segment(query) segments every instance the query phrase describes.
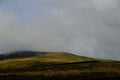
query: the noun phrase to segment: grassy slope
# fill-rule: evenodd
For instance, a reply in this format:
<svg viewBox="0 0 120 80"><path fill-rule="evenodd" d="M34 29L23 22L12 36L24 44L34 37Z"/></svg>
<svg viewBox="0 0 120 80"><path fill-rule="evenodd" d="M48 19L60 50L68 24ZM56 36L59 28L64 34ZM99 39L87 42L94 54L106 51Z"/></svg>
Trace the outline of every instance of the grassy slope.
<svg viewBox="0 0 120 80"><path fill-rule="evenodd" d="M24 57L22 58L17 56L17 58L13 57L15 58L11 57L13 58L9 57L11 58L7 57L5 60L1 60L0 63L0 69L4 70L13 69L21 69L26 68L30 67L29 68L34 65L41 63L50 63L48 62L53 63L69 63L74 62L89 61L94 61L95 59L87 57L82 56L78 56L73 54L62 52L47 52L43 54L41 54L37 53L36 55L28 57ZM24 56L24 54L22 55ZM33 55L33 54L30 54L32 55ZM15 55L16 57L16 54Z"/></svg>
<svg viewBox="0 0 120 80"><path fill-rule="evenodd" d="M78 56L73 54L61 52L47 52L43 54L38 54L33 56L27 57L29 56L22 58L18 56L16 59L15 57L10 59L9 58L0 61L0 79L5 80L27 80L25 79L34 80L70 80L100 80L107 79L111 80L120 79L120 62L114 61L103 61L103 60L99 62L94 62L96 59L91 58L82 56ZM83 62L85 61L91 61L89 62Z"/></svg>
<svg viewBox="0 0 120 80"><path fill-rule="evenodd" d="M61 63L57 64L49 63L36 63L36 65L31 65L31 67L29 67L21 69L10 69L10 68L6 70L6 71L2 69L4 71L0 71L1 72L0 75L0 79L5 80L28 80L26 79L33 80L119 80L120 78L120 62L108 61L110 62L91 62L85 63L81 62L77 63Z"/></svg>

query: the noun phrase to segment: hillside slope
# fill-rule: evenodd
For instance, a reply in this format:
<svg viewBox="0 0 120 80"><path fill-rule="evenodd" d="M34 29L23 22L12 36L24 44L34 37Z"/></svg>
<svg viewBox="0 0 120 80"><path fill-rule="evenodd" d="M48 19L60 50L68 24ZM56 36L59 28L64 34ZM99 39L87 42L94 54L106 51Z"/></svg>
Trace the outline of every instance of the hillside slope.
<svg viewBox="0 0 120 80"><path fill-rule="evenodd" d="M41 63L69 63L76 62L91 61L96 61L96 59L82 56L75 55L70 53L62 52L41 52L25 51L20 52L22 51L18 52L9 53L5 54L1 54L0 57L1 61L0 59L0 69L6 70L7 69L17 69L21 68L20 69L24 68L28 68L28 67L30 68L32 66L40 64L41 66Z"/></svg>
<svg viewBox="0 0 120 80"><path fill-rule="evenodd" d="M22 51L19 52L14 52L0 55L0 79L3 80L28 80L26 79L33 80L115 80L120 79L120 62L118 61L113 61L101 60L87 57L74 55L74 54L62 52L40 52Z"/></svg>
<svg viewBox="0 0 120 80"><path fill-rule="evenodd" d="M17 59L22 60L28 60L33 59L31 60L35 59L36 60L37 59L38 61L38 59L42 61L46 61L50 62L52 60L58 62L64 62L62 61L69 62L73 62L84 61L95 60L95 59L83 56L80 56L69 53L63 52L42 52L28 51L15 51L17 52L8 53L0 54L0 60L14 59L19 60Z"/></svg>

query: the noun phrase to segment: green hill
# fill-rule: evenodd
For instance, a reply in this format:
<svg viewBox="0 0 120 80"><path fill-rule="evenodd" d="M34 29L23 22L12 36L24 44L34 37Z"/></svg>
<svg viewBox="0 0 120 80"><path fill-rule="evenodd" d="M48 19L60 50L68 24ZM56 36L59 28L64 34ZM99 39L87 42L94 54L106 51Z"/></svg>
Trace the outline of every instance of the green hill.
<svg viewBox="0 0 120 80"><path fill-rule="evenodd" d="M1 54L0 55L0 79L3 80L28 80L26 79L33 80L105 80L115 80L120 79L120 63L119 61L105 60L96 59L83 56L80 56L69 53L63 52L44 52L26 51L16 51L16 52Z"/></svg>
<svg viewBox="0 0 120 80"><path fill-rule="evenodd" d="M5 68L5 70L8 69L17 69L21 68L19 69L25 68L29 68L27 67L31 68L29 67L40 64L41 65L40 63L68 63L77 62L90 61L94 61L97 59L81 56L75 55L70 53L62 52L42 52L26 51L19 51L15 52L3 54L0 55L0 60L1 58L0 65L0 69L4 70Z"/></svg>
<svg viewBox="0 0 120 80"><path fill-rule="evenodd" d="M21 60L36 60L36 59L40 61L51 62L53 61L58 62L75 62L84 61L88 61L95 60L95 59L83 56L80 56L69 53L63 52L42 52L28 51L15 51L17 52L8 53L0 54L0 60L10 60L8 59L14 60L12 59Z"/></svg>

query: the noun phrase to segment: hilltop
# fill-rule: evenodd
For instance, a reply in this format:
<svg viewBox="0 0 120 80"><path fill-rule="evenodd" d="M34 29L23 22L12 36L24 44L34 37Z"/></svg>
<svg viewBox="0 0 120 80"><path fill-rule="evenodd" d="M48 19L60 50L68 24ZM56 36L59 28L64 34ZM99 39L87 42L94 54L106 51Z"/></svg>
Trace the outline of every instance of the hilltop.
<svg viewBox="0 0 120 80"><path fill-rule="evenodd" d="M43 66L43 64L54 63L70 63L77 62L92 61L96 61L96 59L83 56L80 56L69 53L63 52L43 52L27 51L15 51L15 52L0 54L0 68L2 71L14 69L18 69L22 70L23 68L23 70L27 68L31 69L30 68L34 69L33 68L32 66L37 66L35 65L40 66L41 66L41 62Z"/></svg>
<svg viewBox="0 0 120 80"><path fill-rule="evenodd" d="M43 52L29 51L16 51L14 52L8 53L0 54L0 60L15 60L13 59L20 60L35 60L33 59L41 61L42 63L42 61L45 62L72 62L87 61L91 61L96 59L88 57L76 55L71 53L63 52Z"/></svg>

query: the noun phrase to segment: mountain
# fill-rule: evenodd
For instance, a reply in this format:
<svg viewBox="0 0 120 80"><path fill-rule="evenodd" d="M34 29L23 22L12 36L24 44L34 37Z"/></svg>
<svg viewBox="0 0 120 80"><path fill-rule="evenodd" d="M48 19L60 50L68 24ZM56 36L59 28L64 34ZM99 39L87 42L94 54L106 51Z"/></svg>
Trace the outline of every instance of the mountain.
<svg viewBox="0 0 120 80"><path fill-rule="evenodd" d="M70 53L62 52L44 52L26 51L15 51L15 52L0 54L0 79L3 80L25 80L29 79L30 80L105 80L115 80L120 79L120 63L119 61L105 60L96 59L88 57L75 55Z"/></svg>
<svg viewBox="0 0 120 80"><path fill-rule="evenodd" d="M16 60L20 59L19 60L25 59L23 60L39 59L41 61L45 61L48 62L46 61L51 62L51 61L58 62L75 62L84 61L88 61L95 60L95 59L83 56L80 56L69 53L63 52L43 52L29 51L17 51L9 53L0 54L0 60L13 59L18 59Z"/></svg>
<svg viewBox="0 0 120 80"><path fill-rule="evenodd" d="M48 63L69 63L76 62L91 61L96 61L96 59L83 56L80 56L69 53L63 52L43 52L27 51L15 51L15 52L0 54L0 69L3 69L1 70L5 69L14 68L14 69L18 68L31 67L31 66L40 64L41 66L41 63L45 63L43 64Z"/></svg>

